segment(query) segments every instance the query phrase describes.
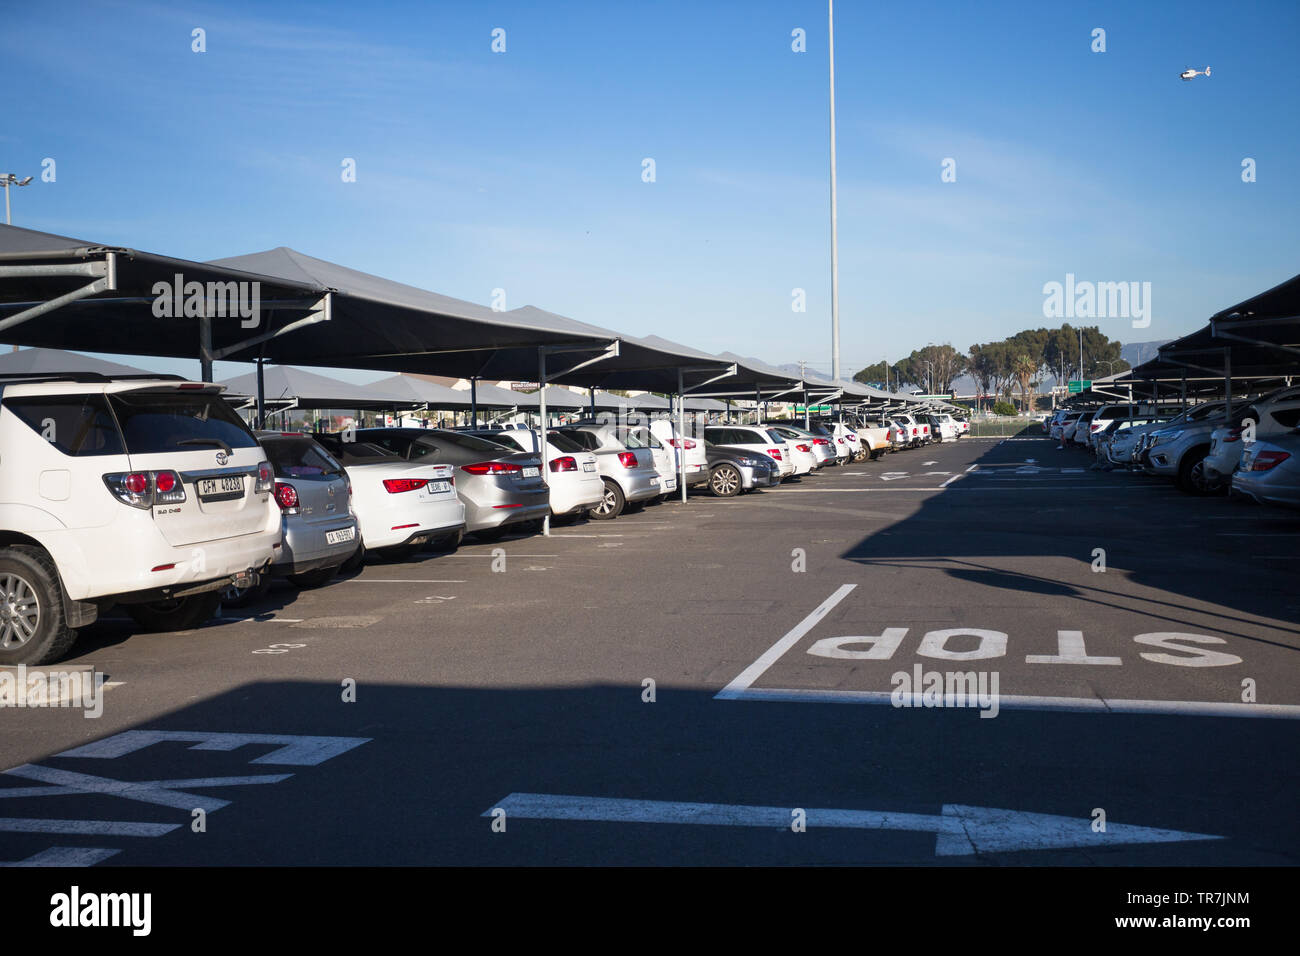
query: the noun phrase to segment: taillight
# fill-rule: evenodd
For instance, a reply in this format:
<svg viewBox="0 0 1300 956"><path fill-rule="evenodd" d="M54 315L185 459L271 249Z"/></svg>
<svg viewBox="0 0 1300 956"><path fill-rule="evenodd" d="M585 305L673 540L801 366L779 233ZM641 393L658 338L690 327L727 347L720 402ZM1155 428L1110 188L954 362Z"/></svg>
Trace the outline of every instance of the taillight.
<svg viewBox="0 0 1300 956"><path fill-rule="evenodd" d="M515 474L522 472L522 467L516 464L501 462L482 462L473 464L461 466L463 470L470 474L479 475Z"/></svg>
<svg viewBox="0 0 1300 956"><path fill-rule="evenodd" d="M254 492L260 494L272 491L274 484L274 475L270 465L267 461L259 462L258 469L258 473L254 488Z"/></svg>
<svg viewBox="0 0 1300 956"><path fill-rule="evenodd" d="M569 472L578 470L576 459L571 456L563 456L550 461L549 467L552 472Z"/></svg>
<svg viewBox="0 0 1300 956"><path fill-rule="evenodd" d="M623 466L630 469L637 467L638 463L636 455L631 452L619 452L618 457Z"/></svg>
<svg viewBox="0 0 1300 956"><path fill-rule="evenodd" d="M1099 430L1103 427L1101 423L1094 423L1090 425L1090 433L1095 432Z"/></svg>
<svg viewBox="0 0 1300 956"><path fill-rule="evenodd" d="M1291 457L1290 453L1279 451L1262 451L1256 457L1251 467L1251 471L1268 471L1280 464Z"/></svg>
<svg viewBox="0 0 1300 956"><path fill-rule="evenodd" d="M812 451L809 445L803 444L799 444L795 446L797 450L802 453L808 453Z"/></svg>
<svg viewBox="0 0 1300 956"><path fill-rule="evenodd" d="M1237 428L1233 428L1225 435L1223 439L1225 443L1235 442L1241 439L1241 429Z"/></svg>
<svg viewBox="0 0 1300 956"><path fill-rule="evenodd" d="M918 433L918 429L914 427L913 427L911 431L911 435L916 436Z"/></svg>
<svg viewBox="0 0 1300 956"><path fill-rule="evenodd" d="M395 494L416 490L425 487L428 483L429 479L423 478L401 478L397 479L384 479L383 484L387 492ZM277 491L280 486L277 484Z"/></svg>
<svg viewBox="0 0 1300 956"><path fill-rule="evenodd" d="M782 460L782 456L781 452L777 449L768 449L766 454L772 457L778 461Z"/></svg>
<svg viewBox="0 0 1300 956"><path fill-rule="evenodd" d="M186 501L186 492L178 474L171 470L104 474L103 479L110 492L123 503L136 508L147 509L160 504L178 504Z"/></svg>
<svg viewBox="0 0 1300 956"><path fill-rule="evenodd" d="M682 448L686 450L690 450L696 447L695 441L690 439L679 440L674 438L671 438L666 441L669 445L675 448Z"/></svg>
<svg viewBox="0 0 1300 956"><path fill-rule="evenodd" d="M829 440L822 438L816 438L812 440L814 445L829 445ZM839 439L840 443L844 439Z"/></svg>
<svg viewBox="0 0 1300 956"><path fill-rule="evenodd" d="M296 513L300 503L296 490L292 485L277 481L274 485L274 497L281 510L292 513Z"/></svg>

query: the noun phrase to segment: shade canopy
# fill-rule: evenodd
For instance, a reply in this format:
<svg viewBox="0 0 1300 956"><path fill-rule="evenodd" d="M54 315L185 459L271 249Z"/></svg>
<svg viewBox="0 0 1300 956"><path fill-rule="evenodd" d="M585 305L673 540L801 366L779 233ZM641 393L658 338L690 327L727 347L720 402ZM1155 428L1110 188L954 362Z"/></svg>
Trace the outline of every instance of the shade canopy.
<svg viewBox="0 0 1300 956"><path fill-rule="evenodd" d="M263 393L265 402L278 404L288 402L302 409L393 409L419 404L416 400L395 397L371 386L351 383L290 366L267 366L263 371L264 388ZM257 392L256 371L220 382L227 387L227 397L255 399Z"/></svg>
<svg viewBox="0 0 1300 956"><path fill-rule="evenodd" d="M13 352L0 353L0 374L93 372L104 375L145 375L152 374L145 370L76 353L57 349L37 348L28 348Z"/></svg>

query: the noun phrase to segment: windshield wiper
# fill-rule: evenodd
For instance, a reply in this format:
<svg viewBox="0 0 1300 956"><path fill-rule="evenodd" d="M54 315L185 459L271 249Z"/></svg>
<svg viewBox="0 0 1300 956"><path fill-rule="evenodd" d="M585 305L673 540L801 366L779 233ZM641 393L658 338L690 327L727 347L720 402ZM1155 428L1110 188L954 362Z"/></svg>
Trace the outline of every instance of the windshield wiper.
<svg viewBox="0 0 1300 956"><path fill-rule="evenodd" d="M194 438L182 440L175 443L179 446L190 445L214 445L219 447L228 455L233 455L233 448L220 438L212 437L206 438Z"/></svg>

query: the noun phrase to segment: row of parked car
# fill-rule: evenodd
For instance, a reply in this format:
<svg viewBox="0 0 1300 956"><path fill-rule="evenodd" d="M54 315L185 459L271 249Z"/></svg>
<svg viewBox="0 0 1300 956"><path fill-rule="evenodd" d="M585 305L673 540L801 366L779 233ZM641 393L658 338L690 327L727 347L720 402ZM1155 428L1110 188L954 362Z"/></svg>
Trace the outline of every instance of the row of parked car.
<svg viewBox="0 0 1300 956"><path fill-rule="evenodd" d="M1187 406L1114 404L1091 409L1060 409L1043 426L1063 446L1083 447L1097 457L1097 467L1108 470L1123 469L1171 479L1186 493L1197 495L1229 494L1243 496L1260 503L1300 507L1300 387L1293 386L1232 401L1209 401Z"/></svg>
<svg viewBox="0 0 1300 956"><path fill-rule="evenodd" d="M608 520L677 492L679 479L723 498L801 478L833 465L961 436L963 425L945 414L899 413L873 420L709 424L698 437L682 436L667 417L639 425L593 418L550 429L540 449L538 432L525 429L372 428L325 434L252 432L215 386L164 376L109 377L88 374L0 376L0 665L48 663L68 652L79 629L119 606L144 630L167 631L196 627L221 605L253 602L278 578L300 588L320 587L374 555L401 559L427 547L453 550L467 533L488 540L554 516Z"/></svg>

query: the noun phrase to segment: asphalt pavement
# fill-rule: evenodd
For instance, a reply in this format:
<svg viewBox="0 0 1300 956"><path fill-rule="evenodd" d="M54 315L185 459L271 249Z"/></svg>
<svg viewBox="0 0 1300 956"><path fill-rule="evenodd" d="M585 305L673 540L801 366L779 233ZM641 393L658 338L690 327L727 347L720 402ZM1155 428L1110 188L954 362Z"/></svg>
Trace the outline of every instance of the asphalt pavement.
<svg viewBox="0 0 1300 956"><path fill-rule="evenodd" d="M965 439L840 467L761 493L655 504L611 522L580 522L404 562L376 563L314 592L278 587L263 602L188 633L145 635L115 615L86 630L71 659L50 669L94 669L107 679L99 718L73 708L0 708L0 861L112 865L339 864L897 864L1244 865L1300 863L1300 823L1293 809L1300 767L1300 599L1294 571L1300 516L1223 499L1192 499L1157 479L1089 470L1088 456L1031 435L1009 440Z"/></svg>

